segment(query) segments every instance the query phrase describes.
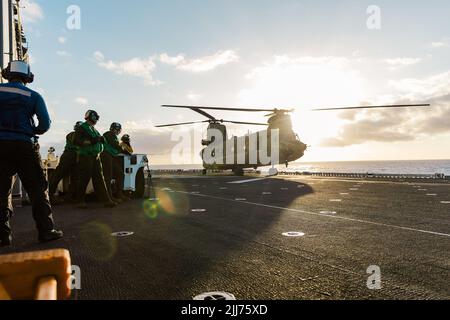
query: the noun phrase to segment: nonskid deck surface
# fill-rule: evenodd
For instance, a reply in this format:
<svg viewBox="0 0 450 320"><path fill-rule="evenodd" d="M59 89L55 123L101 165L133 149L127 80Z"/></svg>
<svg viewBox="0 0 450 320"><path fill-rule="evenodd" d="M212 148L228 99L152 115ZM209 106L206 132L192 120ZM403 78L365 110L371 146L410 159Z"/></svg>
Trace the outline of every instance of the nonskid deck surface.
<svg viewBox="0 0 450 320"><path fill-rule="evenodd" d="M29 207L17 208L13 223L15 243L13 248L0 249L0 253L4 253L62 247L70 250L73 264L81 268L81 290L74 291L73 299L189 299L198 294L210 291L224 291L234 294L237 299L450 299L450 185L424 182L378 182L361 180L293 177L264 178L252 177L185 177L181 179L160 177L154 180L158 201L132 201L110 210L96 206L84 211L69 206L55 207L55 221L67 234L64 240L50 244L38 245ZM372 290L367 287L369 266L378 266L381 271L381 290ZM132 231L133 236L113 238L111 232ZM283 236L287 232L298 232L305 235L298 237Z"/></svg>

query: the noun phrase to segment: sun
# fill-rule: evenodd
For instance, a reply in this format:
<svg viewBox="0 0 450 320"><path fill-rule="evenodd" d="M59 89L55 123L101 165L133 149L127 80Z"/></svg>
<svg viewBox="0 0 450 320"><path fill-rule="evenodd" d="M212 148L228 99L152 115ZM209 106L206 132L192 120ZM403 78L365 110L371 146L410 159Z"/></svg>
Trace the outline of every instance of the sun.
<svg viewBox="0 0 450 320"><path fill-rule="evenodd" d="M325 57L320 58L312 57L291 58L284 56L275 57L273 61L253 70L246 78L250 83L249 88L241 91L239 95L239 101L241 105L255 106L265 106L287 108L294 108L295 111L292 116L294 130L298 133L301 139L310 145L318 145L322 139L336 136L345 121L339 118L337 112L310 112L309 109L323 107L334 107L358 105L365 99L367 92L364 79L360 76L358 72L351 68L349 58ZM315 148L315 158L320 158L320 148Z"/></svg>

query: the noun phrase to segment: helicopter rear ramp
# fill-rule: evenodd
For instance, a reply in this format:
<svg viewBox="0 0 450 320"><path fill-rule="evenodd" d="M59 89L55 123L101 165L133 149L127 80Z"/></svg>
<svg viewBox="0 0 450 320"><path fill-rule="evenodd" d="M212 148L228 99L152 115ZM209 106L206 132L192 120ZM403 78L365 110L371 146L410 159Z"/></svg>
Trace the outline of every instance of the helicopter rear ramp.
<svg viewBox="0 0 450 320"><path fill-rule="evenodd" d="M66 237L61 241L44 245L37 245L34 224L30 216L30 207L17 208L13 222L15 245L8 249L0 249L0 254L66 247L71 253L73 264L81 268L81 290L74 290L72 299L190 299L200 293L219 290L231 293L238 299L450 299L450 253L450 184L446 181L372 181L361 179L292 176L262 179L238 178L230 176L214 177L184 177L154 178L157 201L131 201L113 209L105 209L92 204L89 210L81 211L69 206L55 207L55 221L65 232ZM367 287L374 266L380 269L381 289ZM119 231L119 237L110 236Z"/></svg>

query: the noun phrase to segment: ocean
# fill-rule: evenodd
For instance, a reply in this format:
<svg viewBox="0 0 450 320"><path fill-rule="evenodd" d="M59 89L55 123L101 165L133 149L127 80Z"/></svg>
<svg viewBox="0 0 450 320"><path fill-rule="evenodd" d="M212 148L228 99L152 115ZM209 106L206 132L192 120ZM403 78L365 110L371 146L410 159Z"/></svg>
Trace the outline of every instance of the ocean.
<svg viewBox="0 0 450 320"><path fill-rule="evenodd" d="M361 173L384 174L441 174L450 175L450 160L400 160L398 161L359 161L337 162L303 162L291 163L288 169L283 166L278 166L278 170L289 171L312 172L345 173ZM150 166L152 170L171 169L202 169L202 166L198 164L192 165L160 165ZM269 168L262 168L261 171L265 172Z"/></svg>

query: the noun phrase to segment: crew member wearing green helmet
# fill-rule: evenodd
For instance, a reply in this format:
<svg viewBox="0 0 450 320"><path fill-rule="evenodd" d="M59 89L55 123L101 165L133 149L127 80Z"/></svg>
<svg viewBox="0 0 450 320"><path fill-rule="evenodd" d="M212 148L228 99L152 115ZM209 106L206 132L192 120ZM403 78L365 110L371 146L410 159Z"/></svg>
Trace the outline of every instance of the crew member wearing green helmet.
<svg viewBox="0 0 450 320"><path fill-rule="evenodd" d="M88 110L85 115L85 122L76 129L74 137L74 144L79 147L77 152L78 158L78 167L79 177L77 185L77 197L76 201L77 207L83 209L87 208L85 201L86 189L91 178L97 197L104 203L105 207L114 207L118 204L112 201L108 193L103 174L103 169L101 161L101 154L104 150L104 146L105 138L94 128L100 119L99 114L93 110Z"/></svg>

